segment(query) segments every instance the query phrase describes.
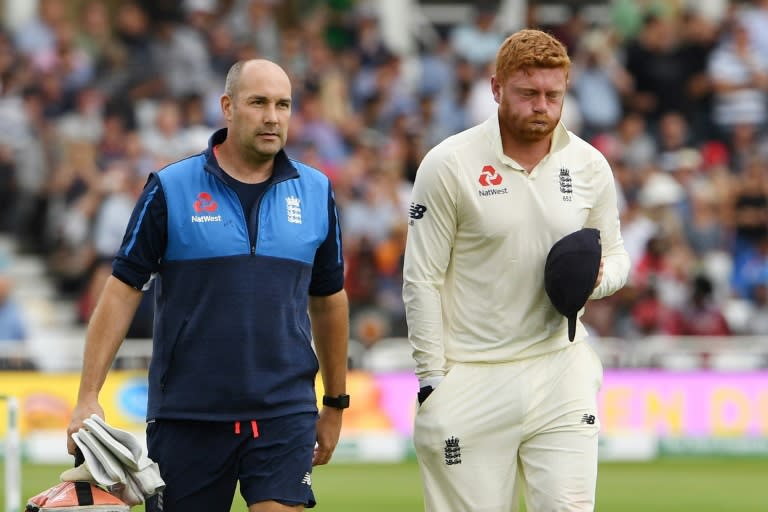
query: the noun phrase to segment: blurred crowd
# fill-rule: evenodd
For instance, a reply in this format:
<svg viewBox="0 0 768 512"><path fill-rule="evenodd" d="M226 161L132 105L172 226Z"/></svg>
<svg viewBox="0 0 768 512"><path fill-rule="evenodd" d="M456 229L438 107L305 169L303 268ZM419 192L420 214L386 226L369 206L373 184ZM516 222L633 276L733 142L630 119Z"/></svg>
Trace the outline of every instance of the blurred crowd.
<svg viewBox="0 0 768 512"><path fill-rule="evenodd" d="M420 159L438 141L487 118L495 109L489 82L496 50L505 37L494 2L474 4L473 17L435 29L434 36L421 38L413 55L398 54L385 43L374 2L241 0L84 0L39 0L35 17L17 26L4 26L0 32L0 231L18 242L18 252L41 257L59 295L76 303L78 323L87 322L134 204L149 173L204 148L211 132L223 123L218 105L226 72L236 60L260 56L278 61L290 74L294 85L294 108L287 150L289 155L323 170L335 185L343 229L353 338L365 346L406 333L400 290L409 193ZM603 23L589 20L576 8L561 22L547 24L537 18L536 2L530 2L526 24L554 32L569 48L573 63L563 119L568 128L594 144L609 160L616 175L624 240L634 263L629 284L621 293L589 304L584 320L595 335L629 338L655 334L692 335L768 334L768 1L696 3L615 0L607 4L611 19ZM0 339L25 335L9 318L16 316L11 283L0 288ZM151 336L151 297L149 293L129 334L138 338Z"/></svg>

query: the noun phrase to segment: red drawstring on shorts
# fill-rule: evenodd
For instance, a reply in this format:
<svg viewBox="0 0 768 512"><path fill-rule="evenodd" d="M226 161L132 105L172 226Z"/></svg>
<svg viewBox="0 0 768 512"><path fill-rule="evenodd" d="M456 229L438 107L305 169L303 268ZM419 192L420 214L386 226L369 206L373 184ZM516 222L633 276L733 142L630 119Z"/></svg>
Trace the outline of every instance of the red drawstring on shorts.
<svg viewBox="0 0 768 512"><path fill-rule="evenodd" d="M258 426L256 420L251 420L250 423L252 428L252 432L253 438L257 438L259 437L259 433ZM236 421L234 424L234 433L238 435L241 433L240 421Z"/></svg>

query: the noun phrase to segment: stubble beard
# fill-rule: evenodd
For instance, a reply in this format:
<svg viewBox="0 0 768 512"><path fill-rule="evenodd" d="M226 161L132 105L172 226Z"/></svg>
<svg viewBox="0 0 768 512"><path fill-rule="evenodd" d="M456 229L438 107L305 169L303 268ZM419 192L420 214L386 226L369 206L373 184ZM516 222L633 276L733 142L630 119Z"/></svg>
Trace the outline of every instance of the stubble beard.
<svg viewBox="0 0 768 512"><path fill-rule="evenodd" d="M271 142L260 142L258 133L254 133L250 139L243 144L248 160L255 164L259 164L274 158L283 146L282 140Z"/></svg>

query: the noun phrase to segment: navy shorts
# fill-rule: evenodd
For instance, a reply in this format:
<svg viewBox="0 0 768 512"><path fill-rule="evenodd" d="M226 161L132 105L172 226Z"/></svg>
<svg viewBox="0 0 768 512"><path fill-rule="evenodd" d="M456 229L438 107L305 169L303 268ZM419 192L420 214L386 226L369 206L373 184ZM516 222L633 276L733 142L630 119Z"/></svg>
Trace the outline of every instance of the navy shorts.
<svg viewBox="0 0 768 512"><path fill-rule="evenodd" d="M176 420L157 420L147 424L147 443L149 457L158 463L166 487L163 493L147 500L146 512L228 512L232 504L237 483L240 482L240 493L249 505L257 502L272 500L291 506L302 504L307 508L315 507L315 500L311 485L312 459L315 445L317 413L305 413L258 421L218 422Z"/></svg>

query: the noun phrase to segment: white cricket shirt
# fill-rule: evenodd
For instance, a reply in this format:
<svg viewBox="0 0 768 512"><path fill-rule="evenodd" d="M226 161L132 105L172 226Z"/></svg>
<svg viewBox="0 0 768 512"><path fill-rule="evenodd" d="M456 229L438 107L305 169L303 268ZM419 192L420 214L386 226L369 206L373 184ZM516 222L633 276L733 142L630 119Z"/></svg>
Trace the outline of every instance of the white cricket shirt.
<svg viewBox="0 0 768 512"><path fill-rule="evenodd" d="M553 307L544 289L544 266L549 250L558 239L585 226L600 229L605 272L601 284L592 295L593 299L612 294L624 285L631 265L621 237L614 179L609 165L600 152L559 124L554 132L550 151L529 174L503 152L497 114L483 123L444 140L426 155L418 170L414 183L404 264L403 296L418 378L440 377L453 362L500 362L527 358L568 347L567 320ZM576 342L587 334L578 321Z"/></svg>

